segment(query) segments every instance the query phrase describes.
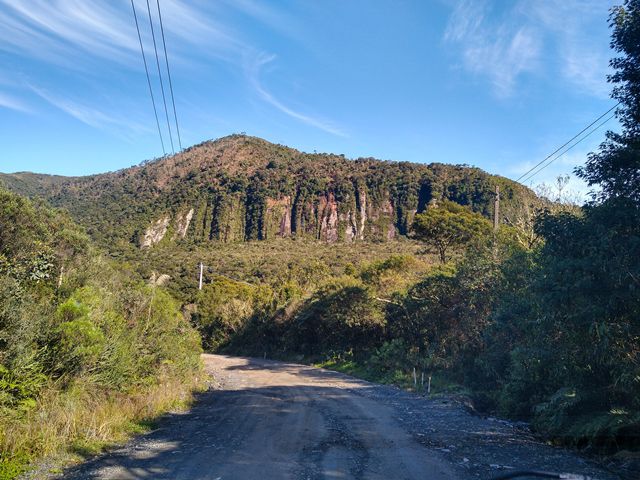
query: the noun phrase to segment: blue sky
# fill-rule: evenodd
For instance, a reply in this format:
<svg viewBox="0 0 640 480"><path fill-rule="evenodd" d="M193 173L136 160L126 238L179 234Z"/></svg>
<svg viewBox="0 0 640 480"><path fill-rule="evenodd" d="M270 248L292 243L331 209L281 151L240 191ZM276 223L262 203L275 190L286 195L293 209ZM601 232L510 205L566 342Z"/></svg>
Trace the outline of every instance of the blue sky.
<svg viewBox="0 0 640 480"><path fill-rule="evenodd" d="M472 0L160 0L183 146L241 131L306 151L345 153L348 157L371 156L384 159L471 164L515 179L613 105L605 78L612 53L609 48L608 9L618 2L605 0ZM162 155L129 0L0 0L0 172L31 170L72 176L120 169ZM533 184L548 181L559 173L569 173L604 137L599 131L533 180ZM135 1L157 101L160 95L145 0ZM158 106L161 120L165 116L161 102Z"/></svg>

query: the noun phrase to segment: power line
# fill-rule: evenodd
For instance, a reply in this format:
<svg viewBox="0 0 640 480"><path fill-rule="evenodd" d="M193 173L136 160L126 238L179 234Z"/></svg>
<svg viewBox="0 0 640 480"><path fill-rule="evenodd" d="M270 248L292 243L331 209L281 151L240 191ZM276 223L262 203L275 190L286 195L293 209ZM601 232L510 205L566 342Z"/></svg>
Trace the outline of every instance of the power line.
<svg viewBox="0 0 640 480"><path fill-rule="evenodd" d="M531 172L544 163L550 158L572 142L608 114L618 106L621 103L619 102L601 115L586 127L568 141L559 147L541 161L519 177L516 181L517 183L523 178L528 176Z"/></svg>
<svg viewBox="0 0 640 480"><path fill-rule="evenodd" d="M172 104L176 129L179 145L180 150L182 150L181 138L178 123L173 90L172 82L169 65L164 32L162 19L159 0L155 0L157 1L157 6L163 46L168 79L169 83Z"/></svg>
<svg viewBox="0 0 640 480"><path fill-rule="evenodd" d="M152 102L154 113L155 118L161 143L163 152L166 156L166 151L165 149L158 117L152 88L147 64L142 41L136 12L134 2L135 1L131 0L131 4L132 8L137 32L140 44L141 51L145 69L150 95Z"/></svg>
<svg viewBox="0 0 640 480"><path fill-rule="evenodd" d="M152 37L155 53L157 67L161 89L167 124L170 140L172 151L175 155L175 151L173 143L172 135L168 113L161 71L160 65L153 24L150 7L149 0L146 0L147 7Z"/></svg>
<svg viewBox="0 0 640 480"><path fill-rule="evenodd" d="M527 182L558 159L568 152L587 138L592 134L598 130L613 118L615 117L615 113L606 119L594 128L588 133L583 137L569 147L550 161L526 177L522 182L523 183Z"/></svg>

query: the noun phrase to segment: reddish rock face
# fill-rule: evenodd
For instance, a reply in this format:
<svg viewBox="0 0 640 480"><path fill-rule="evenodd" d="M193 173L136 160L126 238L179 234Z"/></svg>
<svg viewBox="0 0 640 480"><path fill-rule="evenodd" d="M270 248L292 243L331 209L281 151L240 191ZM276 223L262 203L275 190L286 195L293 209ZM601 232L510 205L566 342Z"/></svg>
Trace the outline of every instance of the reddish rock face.
<svg viewBox="0 0 640 480"><path fill-rule="evenodd" d="M330 243L338 241L339 236L338 231L338 206L333 193L330 193L326 199L321 200L321 208L319 209L321 212L320 240L326 241Z"/></svg>
<svg viewBox="0 0 640 480"><path fill-rule="evenodd" d="M356 189L356 196L347 206L339 201L333 192L318 196L313 199L296 204L296 200L288 194L279 198L265 198L259 240L264 240L297 236L312 238L330 243L341 241L350 242L367 240L371 235L383 240L394 240L397 235L397 229L394 223L394 210L393 203L389 198L383 199L379 206L375 206L368 199L364 189ZM178 240L192 235L197 237L208 231L209 240L227 242L242 241L245 225L247 208L241 197L226 196L226 200L219 197L201 207L187 205L179 208L175 214L168 214L151 222L147 228L141 243L142 248L150 247L161 241L167 233L169 227L173 226L172 240ZM203 227L201 217L207 218L209 223ZM202 213L195 213L199 207Z"/></svg>
<svg viewBox="0 0 640 480"><path fill-rule="evenodd" d="M270 198L266 198L264 237L268 238L274 235L278 237L290 237L292 234L292 205L291 196L284 196L278 199Z"/></svg>
<svg viewBox="0 0 640 480"><path fill-rule="evenodd" d="M287 237L291 236L291 209L287 207L280 223L280 228L278 234L282 237Z"/></svg>

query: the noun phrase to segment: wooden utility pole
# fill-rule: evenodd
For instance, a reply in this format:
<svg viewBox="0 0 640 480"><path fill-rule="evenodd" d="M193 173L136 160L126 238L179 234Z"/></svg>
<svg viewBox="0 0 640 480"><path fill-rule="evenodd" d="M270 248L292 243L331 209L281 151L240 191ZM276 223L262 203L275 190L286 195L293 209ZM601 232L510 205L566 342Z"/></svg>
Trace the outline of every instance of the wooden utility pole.
<svg viewBox="0 0 640 480"><path fill-rule="evenodd" d="M202 290L203 280L203 270L204 266L202 262L200 262L200 266L199 281L199 290Z"/></svg>
<svg viewBox="0 0 640 480"><path fill-rule="evenodd" d="M495 193L494 210L494 230L498 231L499 225L499 213L500 199L499 186L496 185Z"/></svg>

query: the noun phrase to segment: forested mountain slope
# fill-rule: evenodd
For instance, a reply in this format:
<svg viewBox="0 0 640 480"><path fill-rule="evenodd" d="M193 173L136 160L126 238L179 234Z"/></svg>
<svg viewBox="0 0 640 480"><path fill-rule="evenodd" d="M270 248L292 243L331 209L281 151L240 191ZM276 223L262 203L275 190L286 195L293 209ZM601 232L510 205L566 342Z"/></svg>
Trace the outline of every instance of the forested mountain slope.
<svg viewBox="0 0 640 480"><path fill-rule="evenodd" d="M428 204L448 198L488 217L493 215L495 186L499 186L502 198L501 217L508 219L537 198L529 189L502 177L492 176L477 168L433 163L429 165L376 160L371 158L350 160L341 155L304 153L254 137L232 135L191 147L179 154L114 172L84 177L68 178L24 173L0 175L0 182L13 191L32 196L42 196L54 206L66 208L101 244L111 247L118 242L129 242L142 247L184 238L199 241L206 240L231 242L290 237L314 239L330 242L366 240L381 241L407 234L415 213L424 210Z"/></svg>

